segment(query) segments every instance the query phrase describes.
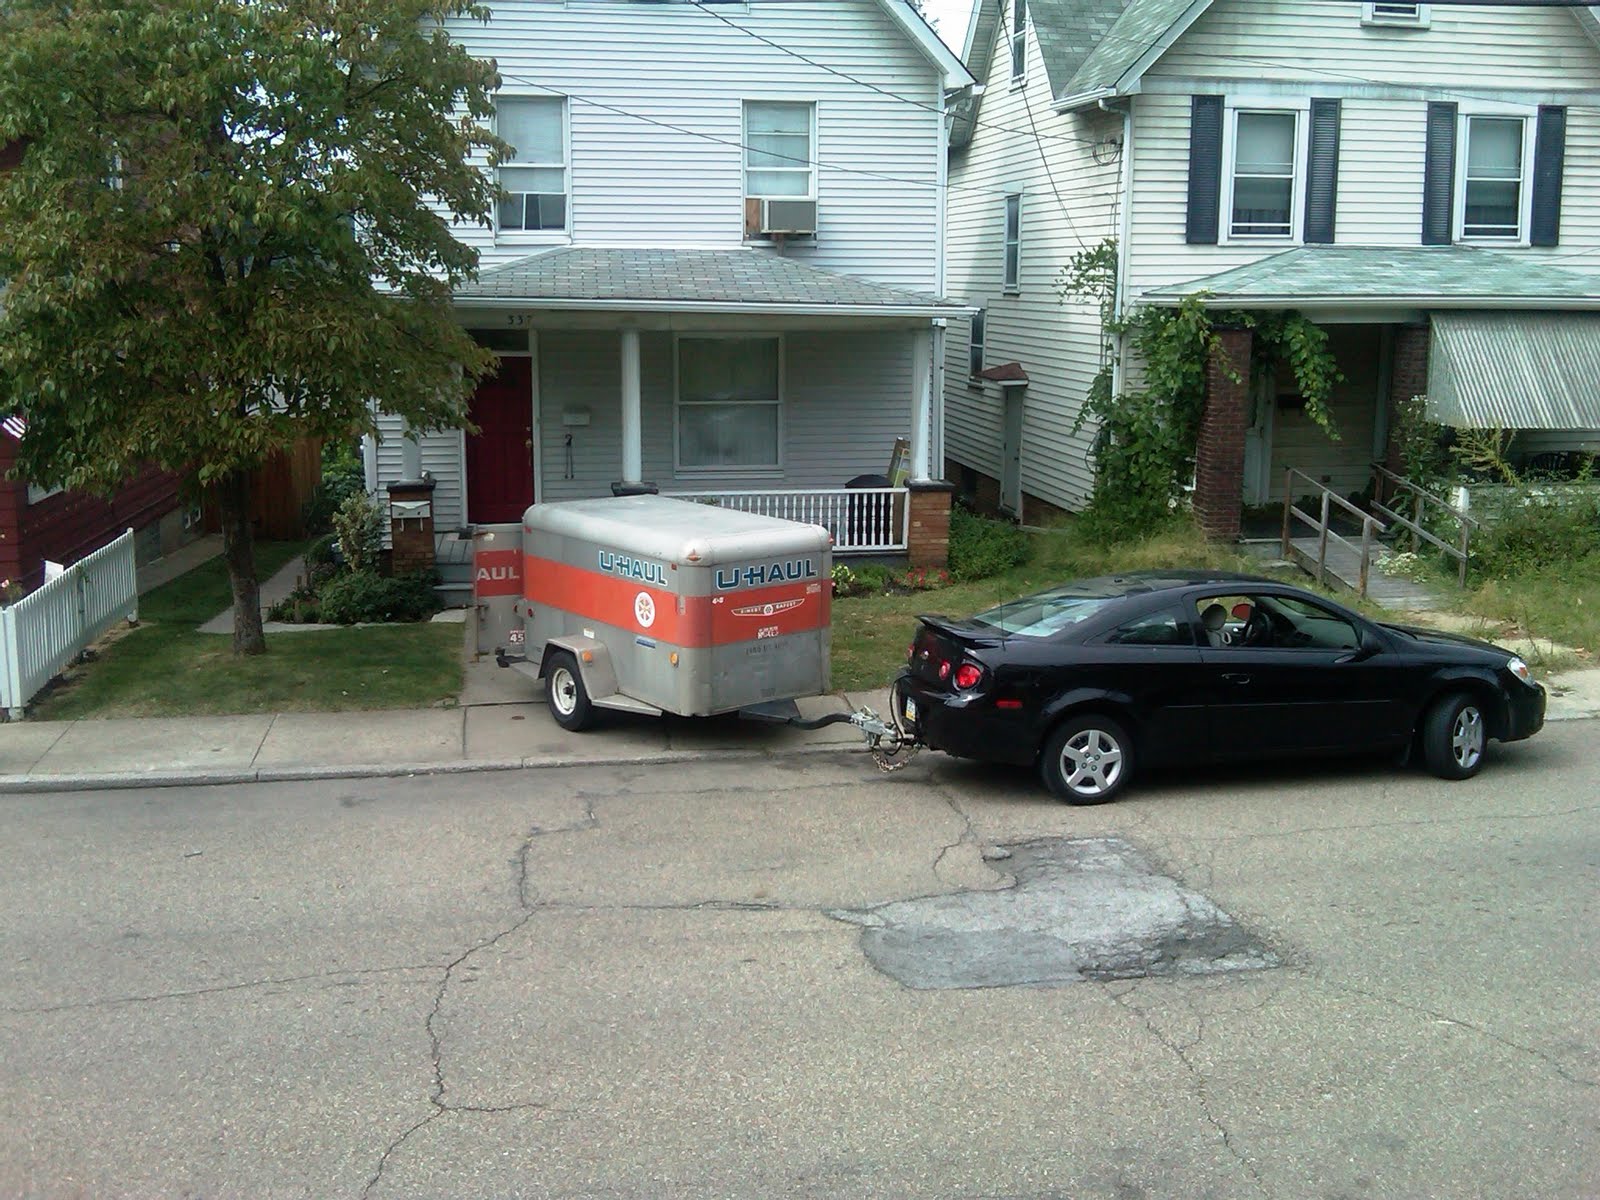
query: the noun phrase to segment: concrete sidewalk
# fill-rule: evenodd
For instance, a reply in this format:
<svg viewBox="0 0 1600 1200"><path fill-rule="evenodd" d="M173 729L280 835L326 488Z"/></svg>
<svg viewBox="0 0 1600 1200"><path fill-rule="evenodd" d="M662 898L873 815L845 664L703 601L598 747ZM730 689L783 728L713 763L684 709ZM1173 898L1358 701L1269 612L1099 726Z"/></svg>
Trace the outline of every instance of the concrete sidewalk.
<svg viewBox="0 0 1600 1200"><path fill-rule="evenodd" d="M862 752L865 738L844 723L810 731L752 723L733 717L694 719L606 714L596 728L581 734L568 733L554 722L532 682L485 659L467 662L460 706L445 708L170 718L0 723L0 792L13 792L490 771L591 764L657 763L717 756L745 758L814 751ZM820 696L799 702L806 717L868 705L884 714L887 694Z"/></svg>

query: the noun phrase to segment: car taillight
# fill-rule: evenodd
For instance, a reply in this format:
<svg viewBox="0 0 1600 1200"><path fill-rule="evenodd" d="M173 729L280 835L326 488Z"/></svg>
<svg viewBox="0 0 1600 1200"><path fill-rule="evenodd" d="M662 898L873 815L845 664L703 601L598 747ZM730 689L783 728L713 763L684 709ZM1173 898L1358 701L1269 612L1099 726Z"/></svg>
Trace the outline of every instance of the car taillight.
<svg viewBox="0 0 1600 1200"><path fill-rule="evenodd" d="M937 669L938 678L942 681L947 680L950 676L952 668L950 661L941 659L938 664Z"/></svg>
<svg viewBox="0 0 1600 1200"><path fill-rule="evenodd" d="M976 687L984 677L982 668L972 663L964 663L954 672L954 681L957 688L964 690Z"/></svg>

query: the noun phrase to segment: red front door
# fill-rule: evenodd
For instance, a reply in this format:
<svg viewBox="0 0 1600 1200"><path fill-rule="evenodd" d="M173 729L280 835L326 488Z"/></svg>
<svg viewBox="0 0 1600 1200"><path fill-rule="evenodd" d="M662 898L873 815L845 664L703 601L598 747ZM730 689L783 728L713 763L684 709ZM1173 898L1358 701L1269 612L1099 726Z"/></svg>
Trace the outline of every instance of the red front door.
<svg viewBox="0 0 1600 1200"><path fill-rule="evenodd" d="M526 508L534 502L532 391L532 359L527 357L501 358L497 373L480 381L469 406L469 416L480 432L466 437L467 519L474 524L519 523Z"/></svg>

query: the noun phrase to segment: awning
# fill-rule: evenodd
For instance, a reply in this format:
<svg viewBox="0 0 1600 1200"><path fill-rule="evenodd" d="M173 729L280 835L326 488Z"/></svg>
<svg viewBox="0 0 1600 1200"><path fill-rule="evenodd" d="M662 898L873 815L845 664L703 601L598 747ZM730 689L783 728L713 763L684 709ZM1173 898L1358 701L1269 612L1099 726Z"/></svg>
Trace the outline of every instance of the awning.
<svg viewBox="0 0 1600 1200"><path fill-rule="evenodd" d="M1473 312L1433 314L1428 372L1428 415L1435 420L1455 427L1560 430L1600 430L1600 313Z"/></svg>

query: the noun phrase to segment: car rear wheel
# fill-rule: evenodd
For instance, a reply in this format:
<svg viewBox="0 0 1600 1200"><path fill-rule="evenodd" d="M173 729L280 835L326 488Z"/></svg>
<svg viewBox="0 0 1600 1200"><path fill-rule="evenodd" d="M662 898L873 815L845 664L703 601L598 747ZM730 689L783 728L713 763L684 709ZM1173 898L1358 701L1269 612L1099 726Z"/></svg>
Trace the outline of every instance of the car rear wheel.
<svg viewBox="0 0 1600 1200"><path fill-rule="evenodd" d="M1440 778L1458 780L1471 777L1481 769L1488 740L1487 725L1482 707L1472 695L1456 692L1437 701L1424 718L1421 741L1424 758L1430 771Z"/></svg>
<svg viewBox="0 0 1600 1200"><path fill-rule="evenodd" d="M587 694L576 659L570 652L560 651L552 654L546 665L545 676L547 706L558 724L569 731L582 731L592 723L593 707Z"/></svg>
<svg viewBox="0 0 1600 1200"><path fill-rule="evenodd" d="M1132 738L1118 722L1097 713L1068 719L1056 728L1044 747L1040 768L1045 786L1056 796L1072 804L1090 805L1108 802L1122 791L1133 772L1134 760Z"/></svg>

